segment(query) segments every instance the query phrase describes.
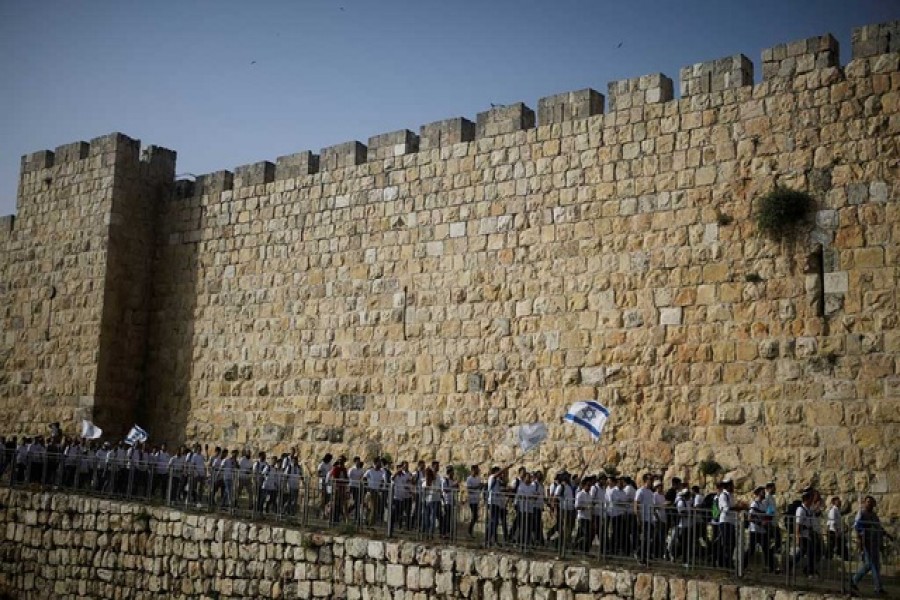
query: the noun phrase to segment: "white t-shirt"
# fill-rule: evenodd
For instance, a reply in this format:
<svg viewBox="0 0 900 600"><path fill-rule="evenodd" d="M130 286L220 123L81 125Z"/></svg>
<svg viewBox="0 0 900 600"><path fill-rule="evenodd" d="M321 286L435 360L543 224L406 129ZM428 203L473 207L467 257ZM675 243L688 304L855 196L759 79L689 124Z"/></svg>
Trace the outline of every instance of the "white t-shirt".
<svg viewBox="0 0 900 600"><path fill-rule="evenodd" d="M562 483L557 486L555 493L555 497L557 498L559 507L562 510L573 510L575 507L575 492L571 485L567 483Z"/></svg>
<svg viewBox="0 0 900 600"><path fill-rule="evenodd" d="M372 490L382 489L384 484L385 478L384 472L380 469L373 467L365 471L364 477L366 480L368 488Z"/></svg>
<svg viewBox="0 0 900 600"><path fill-rule="evenodd" d="M723 490L719 495L717 500L720 512L719 515L719 523L727 523L733 525L737 523L737 512L732 509L732 502L731 495L727 490Z"/></svg>
<svg viewBox="0 0 900 600"><path fill-rule="evenodd" d="M398 500L405 500L411 497L410 485L411 477L410 473L406 471L401 471L394 476L394 498Z"/></svg>
<svg viewBox="0 0 900 600"><path fill-rule="evenodd" d="M575 507L577 511L577 520L591 520L592 516L592 501L590 492L580 488L575 497Z"/></svg>
<svg viewBox="0 0 900 600"><path fill-rule="evenodd" d="M483 482L480 476L470 475L466 480L467 500L470 505L478 505L480 502L481 492L483 488Z"/></svg>
<svg viewBox="0 0 900 600"><path fill-rule="evenodd" d="M605 494L605 488L603 488L598 484L594 484L591 488L590 492L593 506L593 512L595 516L601 516L604 510Z"/></svg>
<svg viewBox="0 0 900 600"><path fill-rule="evenodd" d="M625 491L617 486L608 487L606 492L607 508L607 514L611 517L619 517L625 514L627 507L627 497Z"/></svg>
<svg viewBox="0 0 900 600"><path fill-rule="evenodd" d="M488 503L491 505L501 507L505 505L506 498L503 493L503 487L501 479L496 475L490 475L487 483L488 495Z"/></svg>
<svg viewBox="0 0 900 600"><path fill-rule="evenodd" d="M840 509L836 506L831 506L828 511L827 516L827 523L828 531L838 533L842 532L842 526Z"/></svg>
<svg viewBox="0 0 900 600"><path fill-rule="evenodd" d="M654 515L655 495L653 491L645 487L642 487L636 491L634 502L637 504L639 515L642 521L646 523L651 523L655 521Z"/></svg>
<svg viewBox="0 0 900 600"><path fill-rule="evenodd" d="M796 525L799 529L801 538L808 538L814 518L812 510L807 508L803 504L797 507L795 514L796 520Z"/></svg>
<svg viewBox="0 0 900 600"><path fill-rule="evenodd" d="M688 500L683 496L678 496L675 505L677 512L679 516L678 525L679 528L689 528L693 526L693 518Z"/></svg>
<svg viewBox="0 0 900 600"><path fill-rule="evenodd" d="M765 510L764 501L755 500L750 504L749 519L749 531L756 533L761 533L765 532L765 526L763 523L763 519L766 515Z"/></svg>
<svg viewBox="0 0 900 600"><path fill-rule="evenodd" d="M348 471L348 476L349 484L351 488L360 488L360 482L365 472L362 467L352 466Z"/></svg>

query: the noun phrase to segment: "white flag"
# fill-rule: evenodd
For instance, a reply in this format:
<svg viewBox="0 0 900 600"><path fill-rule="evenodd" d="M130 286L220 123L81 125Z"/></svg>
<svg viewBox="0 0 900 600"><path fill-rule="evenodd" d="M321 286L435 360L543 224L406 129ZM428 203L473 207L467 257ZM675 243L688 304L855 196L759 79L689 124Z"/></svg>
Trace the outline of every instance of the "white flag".
<svg viewBox="0 0 900 600"><path fill-rule="evenodd" d="M537 446L547 437L548 433L547 427L544 423L538 422L536 423L523 425L519 427L518 432L519 445L523 452L527 452Z"/></svg>
<svg viewBox="0 0 900 600"><path fill-rule="evenodd" d="M606 422L610 414L607 408L595 401L591 401L577 402L572 405L564 418L567 420L588 430L595 441L599 439Z"/></svg>
<svg viewBox="0 0 900 600"><path fill-rule="evenodd" d="M82 430L81 437L87 439L99 439L102 435L102 430L91 422L87 420L83 420L82 425Z"/></svg>
<svg viewBox="0 0 900 600"><path fill-rule="evenodd" d="M146 431L137 425L134 425L129 432L125 439L125 443L133 446L134 444L146 441L148 439L148 435Z"/></svg>

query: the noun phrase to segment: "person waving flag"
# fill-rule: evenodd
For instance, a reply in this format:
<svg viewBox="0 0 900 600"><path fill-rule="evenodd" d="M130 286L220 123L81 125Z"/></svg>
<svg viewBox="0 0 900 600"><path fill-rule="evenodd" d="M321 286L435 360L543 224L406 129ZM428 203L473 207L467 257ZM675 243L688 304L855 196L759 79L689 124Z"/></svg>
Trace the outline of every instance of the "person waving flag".
<svg viewBox="0 0 900 600"><path fill-rule="evenodd" d="M570 408L564 417L564 419L586 429L595 441L599 440L603 429L608 419L610 414L607 408L595 401L591 400L589 401L575 402Z"/></svg>

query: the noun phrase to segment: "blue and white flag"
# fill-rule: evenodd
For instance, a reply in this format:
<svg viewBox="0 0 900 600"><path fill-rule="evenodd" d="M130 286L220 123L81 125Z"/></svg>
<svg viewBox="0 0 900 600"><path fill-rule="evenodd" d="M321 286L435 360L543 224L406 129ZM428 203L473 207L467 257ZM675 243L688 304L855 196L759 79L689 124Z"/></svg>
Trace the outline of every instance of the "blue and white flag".
<svg viewBox="0 0 900 600"><path fill-rule="evenodd" d="M134 444L143 442L148 439L148 435L146 431L137 425L134 425L129 432L125 439L125 443L133 446Z"/></svg>
<svg viewBox="0 0 900 600"><path fill-rule="evenodd" d="M81 437L87 439L99 439L102 435L102 429L98 427L88 420L82 420L82 430Z"/></svg>
<svg viewBox="0 0 900 600"><path fill-rule="evenodd" d="M518 438L520 447L523 453L526 453L540 444L548 436L548 429L544 423L538 422L537 423L522 425L518 428Z"/></svg>
<svg viewBox="0 0 900 600"><path fill-rule="evenodd" d="M610 414L607 408L595 401L591 401L577 402L572 405L564 418L569 421L586 429L591 435L595 441L599 439Z"/></svg>

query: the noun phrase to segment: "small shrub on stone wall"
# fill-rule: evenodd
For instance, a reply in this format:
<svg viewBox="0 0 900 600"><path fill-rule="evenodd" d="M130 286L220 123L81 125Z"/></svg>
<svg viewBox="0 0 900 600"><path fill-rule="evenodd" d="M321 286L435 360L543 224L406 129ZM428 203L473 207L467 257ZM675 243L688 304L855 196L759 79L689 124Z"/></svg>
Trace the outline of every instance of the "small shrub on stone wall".
<svg viewBox="0 0 900 600"><path fill-rule="evenodd" d="M757 225L761 232L776 238L782 238L787 236L795 230L797 226L803 222L813 207L813 199L808 193L783 187L777 187L772 191L759 198L758 197L755 217Z"/></svg>

